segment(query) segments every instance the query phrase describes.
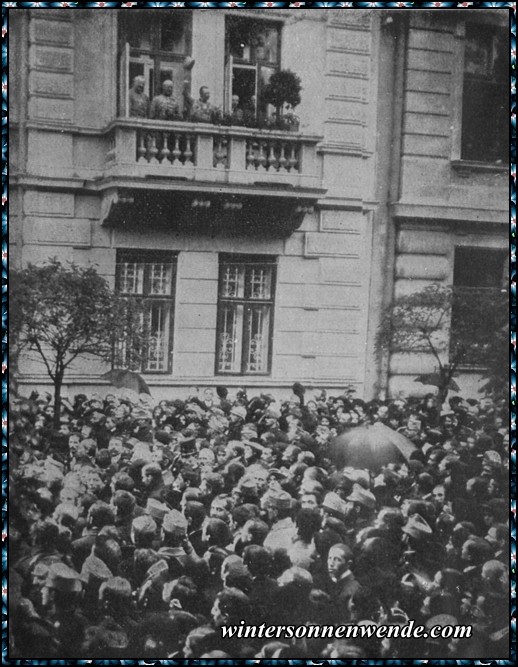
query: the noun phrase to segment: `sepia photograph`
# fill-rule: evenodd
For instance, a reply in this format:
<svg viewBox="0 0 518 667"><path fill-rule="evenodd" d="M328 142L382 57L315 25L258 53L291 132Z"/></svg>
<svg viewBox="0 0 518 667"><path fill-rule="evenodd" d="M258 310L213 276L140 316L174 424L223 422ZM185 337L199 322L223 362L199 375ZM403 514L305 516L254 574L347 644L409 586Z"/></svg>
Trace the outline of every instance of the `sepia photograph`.
<svg viewBox="0 0 518 667"><path fill-rule="evenodd" d="M511 622L509 346L511 3L423 3L310 3L177 3L3 3L8 69L8 169L3 169L9 240L9 349L7 493L7 631L3 655L11 660L111 660L210 659L216 663L330 659L510 660Z"/></svg>

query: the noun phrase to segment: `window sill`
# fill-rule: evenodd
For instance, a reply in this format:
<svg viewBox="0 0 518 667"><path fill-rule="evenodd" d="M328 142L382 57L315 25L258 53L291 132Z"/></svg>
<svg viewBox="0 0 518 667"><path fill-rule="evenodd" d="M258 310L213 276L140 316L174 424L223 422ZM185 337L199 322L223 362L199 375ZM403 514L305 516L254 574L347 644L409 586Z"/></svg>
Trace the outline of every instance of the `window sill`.
<svg viewBox="0 0 518 667"><path fill-rule="evenodd" d="M488 163L476 161L472 161L459 159L460 160L452 160L451 163L452 168L460 172L464 172L499 173L509 173L509 164L500 163Z"/></svg>

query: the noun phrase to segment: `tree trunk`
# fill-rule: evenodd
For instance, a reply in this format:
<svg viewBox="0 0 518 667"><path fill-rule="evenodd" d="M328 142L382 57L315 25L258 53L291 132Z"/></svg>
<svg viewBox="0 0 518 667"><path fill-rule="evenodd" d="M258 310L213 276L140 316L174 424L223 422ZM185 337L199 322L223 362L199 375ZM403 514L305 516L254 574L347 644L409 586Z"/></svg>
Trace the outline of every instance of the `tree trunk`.
<svg viewBox="0 0 518 667"><path fill-rule="evenodd" d="M53 425L55 430L59 430L60 426L61 404L61 391L63 380L64 374L63 370L59 372L57 372L54 381L54 414Z"/></svg>

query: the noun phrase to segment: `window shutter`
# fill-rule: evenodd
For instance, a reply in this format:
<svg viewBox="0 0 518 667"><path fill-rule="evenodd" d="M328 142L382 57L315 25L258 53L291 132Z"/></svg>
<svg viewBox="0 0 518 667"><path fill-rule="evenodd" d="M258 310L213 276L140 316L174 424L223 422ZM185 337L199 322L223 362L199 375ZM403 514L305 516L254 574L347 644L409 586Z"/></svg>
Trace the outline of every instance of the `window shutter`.
<svg viewBox="0 0 518 667"><path fill-rule="evenodd" d="M121 50L119 64L119 79L120 83L119 94L119 113L120 117L129 117L129 88L130 84L129 79L129 64L130 46L128 42L126 42Z"/></svg>

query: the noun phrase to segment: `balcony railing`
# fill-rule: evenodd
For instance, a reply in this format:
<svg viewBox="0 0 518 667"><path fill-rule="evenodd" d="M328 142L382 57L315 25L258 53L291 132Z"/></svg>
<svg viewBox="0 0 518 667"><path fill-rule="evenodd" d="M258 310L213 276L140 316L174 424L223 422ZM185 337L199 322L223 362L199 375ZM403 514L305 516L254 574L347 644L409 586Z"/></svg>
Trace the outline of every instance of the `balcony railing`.
<svg viewBox="0 0 518 667"><path fill-rule="evenodd" d="M288 186L299 188L319 188L321 183L320 170L316 149L321 137L307 136L296 133L236 127L226 127L186 122L172 122L145 120L119 119L110 126L106 167L107 175L118 177L142 177L163 176L186 180L246 185L261 184Z"/></svg>

